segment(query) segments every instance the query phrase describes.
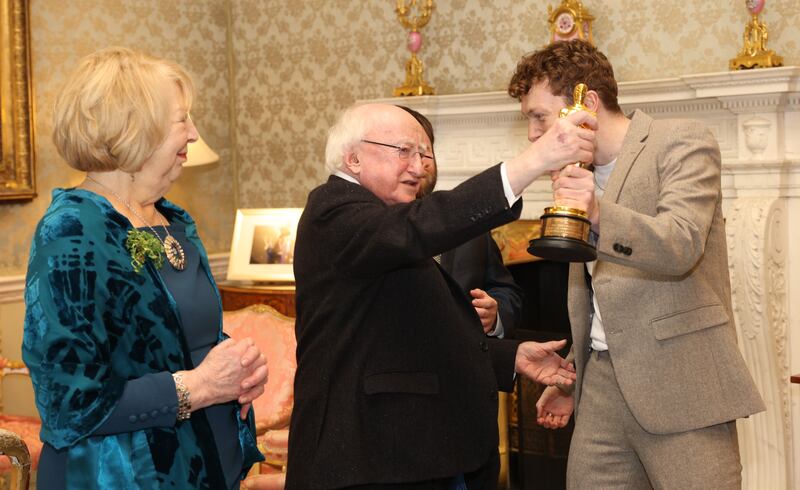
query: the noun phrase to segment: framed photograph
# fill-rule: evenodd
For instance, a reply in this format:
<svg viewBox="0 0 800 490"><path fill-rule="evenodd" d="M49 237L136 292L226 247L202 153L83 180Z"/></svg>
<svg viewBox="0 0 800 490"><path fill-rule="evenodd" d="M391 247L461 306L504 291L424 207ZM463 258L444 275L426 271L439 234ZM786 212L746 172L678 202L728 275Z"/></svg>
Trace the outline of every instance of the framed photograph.
<svg viewBox="0 0 800 490"><path fill-rule="evenodd" d="M262 282L293 282L293 255L298 222L303 208L261 208L259 209L238 209L236 215L227 276L227 280L244 280Z"/></svg>

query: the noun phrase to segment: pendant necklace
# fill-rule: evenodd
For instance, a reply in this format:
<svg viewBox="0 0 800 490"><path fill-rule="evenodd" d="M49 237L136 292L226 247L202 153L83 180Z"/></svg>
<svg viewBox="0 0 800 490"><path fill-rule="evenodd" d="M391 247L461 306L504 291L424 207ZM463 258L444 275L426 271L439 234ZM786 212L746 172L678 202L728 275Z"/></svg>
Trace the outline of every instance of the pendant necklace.
<svg viewBox="0 0 800 490"><path fill-rule="evenodd" d="M98 181L87 174L86 178L110 193L119 201L144 224L145 224L162 244L167 260L174 269L181 271L185 269L185 254L183 249L179 242L170 233L162 217L161 220L161 225L165 232L166 238L162 239L152 226L140 216L138 212L126 201L119 196L114 190Z"/></svg>

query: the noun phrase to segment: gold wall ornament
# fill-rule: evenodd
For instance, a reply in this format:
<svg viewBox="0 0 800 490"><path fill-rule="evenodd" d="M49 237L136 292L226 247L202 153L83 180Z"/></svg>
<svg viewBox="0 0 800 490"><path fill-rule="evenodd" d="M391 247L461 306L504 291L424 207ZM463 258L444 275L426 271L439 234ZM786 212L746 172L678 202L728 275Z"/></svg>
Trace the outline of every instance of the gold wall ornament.
<svg viewBox="0 0 800 490"><path fill-rule="evenodd" d="M550 42L569 40L576 38L586 40L593 45L592 23L595 19L582 5L581 1L577 0L562 0L561 4L555 8L548 6L548 20L550 35Z"/></svg>
<svg viewBox="0 0 800 490"><path fill-rule="evenodd" d="M407 46L411 54L411 59L405 63L405 80L403 85L394 89L393 96L434 95L434 88L430 86L424 81L423 72L423 63L416 55L422 44L422 36L419 30L429 22L434 7L434 0L421 0L419 4L416 0L411 0L407 6L405 0L397 0L395 11L402 25L409 30ZM417 8L419 15L411 17L411 11Z"/></svg>
<svg viewBox="0 0 800 490"><path fill-rule="evenodd" d="M758 14L763 10L766 0L746 0L745 3L747 8L751 15L751 20L746 24L743 36L743 41L744 45L738 56L730 60L729 65L730 70L750 69L759 67L764 68L782 66L783 62L782 57L767 48L768 33L766 23L759 21Z"/></svg>
<svg viewBox="0 0 800 490"><path fill-rule="evenodd" d="M544 213L541 217L541 227L539 236L531 240L528 249L529 254L545 259L562 262L588 262L596 259L597 255L596 248L590 242L590 233L591 223L585 210L560 205L556 203L551 207L545 208ZM573 105L560 110L559 117L564 118L575 112L585 111L596 114L583 104L588 88L584 83L579 83L574 87L573 98ZM589 167L589 162L576 162L575 165L585 168Z"/></svg>
<svg viewBox="0 0 800 490"><path fill-rule="evenodd" d="M29 24L29 0L0 0L0 150L2 157L0 164L0 200L16 200L31 199L35 197L33 126L33 99L31 79Z"/></svg>

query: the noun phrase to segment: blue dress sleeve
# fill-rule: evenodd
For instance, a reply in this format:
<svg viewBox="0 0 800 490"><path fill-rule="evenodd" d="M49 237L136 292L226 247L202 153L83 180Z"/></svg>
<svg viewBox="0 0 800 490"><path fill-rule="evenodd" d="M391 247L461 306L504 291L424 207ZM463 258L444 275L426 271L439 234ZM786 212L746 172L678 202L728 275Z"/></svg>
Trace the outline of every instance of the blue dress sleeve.
<svg viewBox="0 0 800 490"><path fill-rule="evenodd" d="M94 431L93 435L104 435L129 432L154 427L164 427L173 426L176 421L178 402L174 381L170 372L159 372L161 373L146 374L139 378L127 381L120 399L118 403L106 420Z"/></svg>

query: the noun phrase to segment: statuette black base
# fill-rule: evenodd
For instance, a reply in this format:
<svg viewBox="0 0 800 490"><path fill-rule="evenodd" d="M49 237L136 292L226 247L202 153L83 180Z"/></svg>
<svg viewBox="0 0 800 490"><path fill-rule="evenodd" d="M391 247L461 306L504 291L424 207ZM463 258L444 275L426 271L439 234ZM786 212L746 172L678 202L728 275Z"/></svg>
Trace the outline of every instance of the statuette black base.
<svg viewBox="0 0 800 490"><path fill-rule="evenodd" d="M583 241L570 238L556 237L544 237L531 240L527 252L543 259L561 262L587 262L596 260L597 254L595 247Z"/></svg>

